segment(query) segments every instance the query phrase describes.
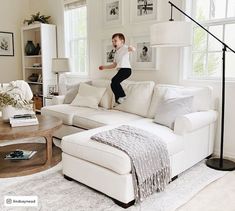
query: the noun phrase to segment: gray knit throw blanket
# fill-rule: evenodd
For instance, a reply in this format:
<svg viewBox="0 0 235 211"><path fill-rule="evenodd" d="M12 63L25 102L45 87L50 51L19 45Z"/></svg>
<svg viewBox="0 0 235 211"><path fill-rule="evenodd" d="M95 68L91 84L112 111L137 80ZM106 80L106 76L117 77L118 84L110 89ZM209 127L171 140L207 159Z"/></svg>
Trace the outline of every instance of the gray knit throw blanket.
<svg viewBox="0 0 235 211"><path fill-rule="evenodd" d="M170 161L169 156L166 145L160 138L155 135L141 129L126 125L119 126L121 127L98 133L92 136L91 139L98 142L106 144L121 150L128 154L130 158L132 167L132 172L135 195L135 203L142 201L148 196L157 191L162 191L169 182L171 178L170 177Z"/></svg>

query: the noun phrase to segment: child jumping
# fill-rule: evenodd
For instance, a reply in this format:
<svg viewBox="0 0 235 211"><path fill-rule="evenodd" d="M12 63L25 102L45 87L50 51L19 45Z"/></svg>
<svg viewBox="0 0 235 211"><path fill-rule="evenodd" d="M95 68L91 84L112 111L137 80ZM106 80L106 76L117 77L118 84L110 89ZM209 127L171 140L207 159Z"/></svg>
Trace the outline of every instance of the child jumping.
<svg viewBox="0 0 235 211"><path fill-rule="evenodd" d="M129 52L131 52L135 51L135 48L130 46L125 45L125 38L123 34L121 33L117 33L112 36L112 44L116 51L114 57L113 64L105 66L99 66L99 70L110 69L117 68L118 71L116 75L112 78L111 83L111 88L115 96L115 103L120 104L126 99L126 95L120 83L131 75L131 67L129 59Z"/></svg>

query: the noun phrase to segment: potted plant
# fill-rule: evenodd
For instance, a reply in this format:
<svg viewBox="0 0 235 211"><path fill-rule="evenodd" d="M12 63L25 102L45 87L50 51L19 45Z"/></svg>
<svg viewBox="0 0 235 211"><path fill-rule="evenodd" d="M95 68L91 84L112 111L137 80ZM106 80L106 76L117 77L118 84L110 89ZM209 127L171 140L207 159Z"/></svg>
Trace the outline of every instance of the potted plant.
<svg viewBox="0 0 235 211"><path fill-rule="evenodd" d="M51 16L40 15L40 12L37 12L34 16L34 14L31 15L31 19L25 19L23 23L25 24L26 23L29 25L34 23L37 22L44 23L48 24L50 22L48 21Z"/></svg>
<svg viewBox="0 0 235 211"><path fill-rule="evenodd" d="M23 99L20 93L22 90L15 86L9 85L7 88L0 90L0 111L2 111L2 118L4 121L8 121L9 119L9 117L14 116L17 112L19 110L23 110L25 113L25 110L33 111L33 107L32 105L33 101L31 100L27 100Z"/></svg>

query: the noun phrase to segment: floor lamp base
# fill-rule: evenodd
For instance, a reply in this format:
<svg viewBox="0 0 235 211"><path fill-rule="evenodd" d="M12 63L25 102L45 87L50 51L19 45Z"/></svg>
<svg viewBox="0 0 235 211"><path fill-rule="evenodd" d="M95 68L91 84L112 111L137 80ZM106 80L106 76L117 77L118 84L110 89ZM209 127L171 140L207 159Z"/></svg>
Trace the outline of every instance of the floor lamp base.
<svg viewBox="0 0 235 211"><path fill-rule="evenodd" d="M222 162L220 162L220 158L211 158L213 159L209 159L206 161L206 165L211 168L218 170L227 171L231 171L235 170L235 162L229 160L223 159L222 158Z"/></svg>

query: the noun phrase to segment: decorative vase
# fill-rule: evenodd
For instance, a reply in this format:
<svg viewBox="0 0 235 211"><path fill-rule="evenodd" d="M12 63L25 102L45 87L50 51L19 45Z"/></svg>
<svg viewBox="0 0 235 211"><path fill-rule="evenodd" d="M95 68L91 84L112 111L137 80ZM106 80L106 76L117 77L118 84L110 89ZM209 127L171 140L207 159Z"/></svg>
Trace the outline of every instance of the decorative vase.
<svg viewBox="0 0 235 211"><path fill-rule="evenodd" d="M38 80L38 74L34 73L31 73L33 74L29 76L28 79L29 81L33 82L37 82Z"/></svg>
<svg viewBox="0 0 235 211"><path fill-rule="evenodd" d="M39 55L40 54L40 50L41 48L38 42L37 45L35 49L34 55Z"/></svg>
<svg viewBox="0 0 235 211"><path fill-rule="evenodd" d="M28 40L26 46L25 47L25 51L26 55L34 55L35 51L35 47L32 41L30 40Z"/></svg>

